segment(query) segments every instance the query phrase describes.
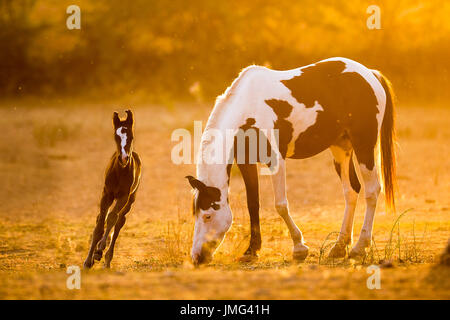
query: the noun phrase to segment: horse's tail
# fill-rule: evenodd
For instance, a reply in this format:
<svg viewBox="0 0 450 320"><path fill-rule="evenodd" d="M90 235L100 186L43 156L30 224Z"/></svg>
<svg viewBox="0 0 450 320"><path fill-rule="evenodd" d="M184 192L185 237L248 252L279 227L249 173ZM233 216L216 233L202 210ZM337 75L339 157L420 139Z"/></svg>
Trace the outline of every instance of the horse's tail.
<svg viewBox="0 0 450 320"><path fill-rule="evenodd" d="M396 165L395 146L396 142L395 127L395 119L394 100L395 98L391 82L379 71L375 71L374 73L381 83L386 93L386 106L381 128L380 141L381 165L381 177L383 181L383 187L385 195L386 207L388 211L395 212L395 199L396 177Z"/></svg>

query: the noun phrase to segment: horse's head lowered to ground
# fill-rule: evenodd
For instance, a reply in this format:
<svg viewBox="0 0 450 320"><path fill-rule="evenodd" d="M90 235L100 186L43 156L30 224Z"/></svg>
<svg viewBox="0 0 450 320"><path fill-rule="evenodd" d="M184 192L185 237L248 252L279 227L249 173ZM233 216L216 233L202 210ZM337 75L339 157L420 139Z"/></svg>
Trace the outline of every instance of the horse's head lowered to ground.
<svg viewBox="0 0 450 320"><path fill-rule="evenodd" d="M114 112L113 117L113 123L115 138L115 140L117 147L119 163L124 167L128 165L132 152L132 143L134 135L133 129L134 121L133 114L131 110L126 110L127 117L124 121L120 120L117 112Z"/></svg>
<svg viewBox="0 0 450 320"><path fill-rule="evenodd" d="M194 189L195 193L193 201L193 211L195 218L195 225L193 243L191 255L193 263L196 265L211 261L214 252L222 241L232 222L232 213L227 201L226 197L222 197L222 192L219 188L208 186L201 181L191 176L186 176L190 184Z"/></svg>

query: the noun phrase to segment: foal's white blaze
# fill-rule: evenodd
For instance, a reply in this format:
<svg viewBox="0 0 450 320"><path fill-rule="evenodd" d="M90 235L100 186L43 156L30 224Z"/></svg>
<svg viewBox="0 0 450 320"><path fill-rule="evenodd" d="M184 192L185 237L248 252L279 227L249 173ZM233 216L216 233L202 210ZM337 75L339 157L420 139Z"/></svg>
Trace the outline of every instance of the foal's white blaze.
<svg viewBox="0 0 450 320"><path fill-rule="evenodd" d="M127 136L126 132L122 132L122 129L126 128L124 127L120 127L116 130L116 134L121 138L121 152L122 160L125 160L127 156L125 149L125 147L127 143Z"/></svg>

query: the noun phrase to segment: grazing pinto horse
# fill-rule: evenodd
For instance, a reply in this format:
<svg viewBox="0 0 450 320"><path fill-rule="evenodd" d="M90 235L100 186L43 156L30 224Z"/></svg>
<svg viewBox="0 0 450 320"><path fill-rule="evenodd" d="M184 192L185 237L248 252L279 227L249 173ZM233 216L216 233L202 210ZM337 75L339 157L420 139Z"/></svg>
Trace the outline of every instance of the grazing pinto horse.
<svg viewBox="0 0 450 320"><path fill-rule="evenodd" d="M195 228L191 255L195 264L209 262L231 225L232 215L228 202L229 175L233 159L236 155L235 144L228 144L220 151L229 161L214 163L201 161L208 156L213 141L208 133L212 131L222 132L241 129L246 133L250 128L258 131L278 129L278 145L271 145L272 152L276 152L277 170L272 175L276 210L286 223L294 244L293 251L294 259L305 260L309 249L304 243L302 234L290 215L286 193L285 158L300 159L311 157L329 148L334 158L334 164L343 186L346 205L342 227L335 245L329 255L333 257L343 257L352 241L354 212L361 185L355 170L358 165L365 188L366 210L364 222L358 241L349 254L353 256L363 255L371 243L374 216L380 188L374 152L380 136L381 170L387 207L395 211L394 200L395 162L394 143L395 139L393 93L389 81L378 71L369 69L357 62L343 58L332 58L292 70L278 71L259 66L251 66L244 69L222 96L218 97L202 137L197 170L197 178L187 177L195 192L194 200ZM251 226L250 245L243 256L248 258L256 255L261 246L259 215L259 193L257 164L249 161L246 154L245 161L238 164L246 186L247 200ZM246 143L245 153L251 148Z"/></svg>
<svg viewBox="0 0 450 320"><path fill-rule="evenodd" d="M114 135L117 147L117 151L113 154L105 174L105 183L101 199L100 207L100 211L93 234L91 246L87 257L84 263L84 268L90 268L94 263L94 259L100 261L111 229L115 227L110 244L105 256L105 267L109 268L113 256L114 246L120 231L126 220L125 216L129 211L135 199L141 176L141 162L137 153L132 151L132 143L134 134L133 129L134 123L133 114L130 110L126 110L127 118L123 121L120 120L117 112L114 112L113 119ZM115 205L108 214L108 210L114 201L116 201ZM106 217L106 230L104 230L105 219Z"/></svg>

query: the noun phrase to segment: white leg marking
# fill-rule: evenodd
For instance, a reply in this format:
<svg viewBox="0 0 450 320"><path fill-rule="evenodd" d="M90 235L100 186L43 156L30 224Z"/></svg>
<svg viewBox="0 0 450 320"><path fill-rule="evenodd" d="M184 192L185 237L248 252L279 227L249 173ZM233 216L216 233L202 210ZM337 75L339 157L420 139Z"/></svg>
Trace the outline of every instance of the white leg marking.
<svg viewBox="0 0 450 320"><path fill-rule="evenodd" d="M366 204L366 209L364 221L362 229L357 243L350 253L350 256L356 256L364 254L365 248L369 247L371 243L373 224L377 202L378 196L381 190L378 178L377 169L375 165L372 170L369 170L364 164L360 164L361 174L364 181Z"/></svg>
<svg viewBox="0 0 450 320"><path fill-rule="evenodd" d="M352 240L353 232L353 226L354 214L358 197L358 193L351 188L349 169L352 164L351 159L351 152L347 150L347 152L340 148L336 147L330 147L336 162L339 163L341 172L340 173L343 190L345 201L345 208L343 221L340 233L338 237L338 241L342 241L346 244L351 244Z"/></svg>
<svg viewBox="0 0 450 320"><path fill-rule="evenodd" d="M336 243L331 250L328 257L337 258L345 257L347 246L352 243L354 214L358 197L358 193L351 187L349 171L349 167L354 164L351 161L351 151L346 151L341 148L332 146L330 149L336 161L340 167L340 175L345 201L345 207L344 216L340 232Z"/></svg>
<svg viewBox="0 0 450 320"><path fill-rule="evenodd" d="M289 213L288 203L286 193L285 160L279 157L279 169L276 174L272 174L272 182L274 191L275 205L278 214L282 217L286 224L289 230L292 239L294 244L293 253L294 257L301 260L305 259L308 253L308 248L303 242L303 238L302 234L300 230L295 223Z"/></svg>

